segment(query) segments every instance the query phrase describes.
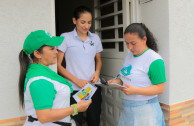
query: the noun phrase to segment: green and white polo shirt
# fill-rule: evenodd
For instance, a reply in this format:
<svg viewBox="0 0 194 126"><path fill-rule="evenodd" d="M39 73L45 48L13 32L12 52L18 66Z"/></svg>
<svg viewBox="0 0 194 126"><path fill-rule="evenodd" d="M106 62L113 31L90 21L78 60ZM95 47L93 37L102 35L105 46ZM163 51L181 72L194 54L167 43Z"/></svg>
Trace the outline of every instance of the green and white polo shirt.
<svg viewBox="0 0 194 126"><path fill-rule="evenodd" d="M71 91L69 86L60 82L69 82L66 80L62 80L65 78L62 78L57 74L45 66L37 64L31 64L28 70L25 81L24 94L24 98L25 110L28 116L32 115L31 116L37 119L36 110L49 109L54 109L65 108L70 106L70 95ZM38 121L34 121L33 123L29 122L26 119L26 123L24 125L28 126L32 124L34 126L58 126L58 124L50 123L42 124ZM70 116L58 121L65 122L70 122ZM59 81L56 80L59 79Z"/></svg>
<svg viewBox="0 0 194 126"><path fill-rule="evenodd" d="M126 56L125 61L123 67L120 72L120 76L123 82L124 83L129 84L136 87L147 87L153 85L159 84L165 82L166 82L165 72L165 68L163 60L161 56L157 53L151 49L148 48L146 51L139 56L134 56L132 52L131 52ZM121 98L128 100L132 100L139 101L148 100L153 98L157 96L157 95L150 96L140 95L125 95L123 92L121 95Z"/></svg>

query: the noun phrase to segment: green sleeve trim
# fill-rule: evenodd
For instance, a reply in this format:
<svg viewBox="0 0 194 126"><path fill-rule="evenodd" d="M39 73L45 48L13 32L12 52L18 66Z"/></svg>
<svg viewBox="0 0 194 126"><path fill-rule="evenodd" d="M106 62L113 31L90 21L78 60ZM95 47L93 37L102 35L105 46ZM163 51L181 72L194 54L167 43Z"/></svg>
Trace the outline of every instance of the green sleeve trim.
<svg viewBox="0 0 194 126"><path fill-rule="evenodd" d="M153 61L150 66L149 68L148 75L151 81L152 85L155 85L161 83L166 82L165 69L164 63L162 59L158 59L154 61Z"/></svg>
<svg viewBox="0 0 194 126"><path fill-rule="evenodd" d="M55 95L57 92L54 87L54 85L50 82L46 80L42 79L38 80L37 80L31 83L29 87L30 91L30 92L34 106L35 110L48 109L52 108L54 99L55 99Z"/></svg>

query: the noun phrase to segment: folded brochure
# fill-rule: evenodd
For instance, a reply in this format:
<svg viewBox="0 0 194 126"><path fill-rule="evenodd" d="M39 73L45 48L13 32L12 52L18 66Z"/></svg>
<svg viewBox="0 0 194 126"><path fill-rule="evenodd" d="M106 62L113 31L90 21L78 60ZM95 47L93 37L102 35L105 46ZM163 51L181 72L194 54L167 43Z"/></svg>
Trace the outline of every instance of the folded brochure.
<svg viewBox="0 0 194 126"><path fill-rule="evenodd" d="M77 93L73 95L73 99L74 98L76 102L78 102L82 100L87 100L91 99L91 98L97 89L97 87L92 85L93 84L88 83L88 84L83 87L85 88L83 88L77 92Z"/></svg>

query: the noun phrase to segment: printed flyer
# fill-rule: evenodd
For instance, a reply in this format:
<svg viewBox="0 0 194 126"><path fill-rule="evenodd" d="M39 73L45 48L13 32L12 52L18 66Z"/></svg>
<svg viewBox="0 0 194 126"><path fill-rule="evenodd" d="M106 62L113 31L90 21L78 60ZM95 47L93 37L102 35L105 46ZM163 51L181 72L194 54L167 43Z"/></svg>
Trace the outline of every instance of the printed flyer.
<svg viewBox="0 0 194 126"><path fill-rule="evenodd" d="M87 85L75 94L73 95L73 99L74 98L76 102L78 102L82 100L89 100L93 95L97 89L97 87L92 85L93 84L88 83Z"/></svg>

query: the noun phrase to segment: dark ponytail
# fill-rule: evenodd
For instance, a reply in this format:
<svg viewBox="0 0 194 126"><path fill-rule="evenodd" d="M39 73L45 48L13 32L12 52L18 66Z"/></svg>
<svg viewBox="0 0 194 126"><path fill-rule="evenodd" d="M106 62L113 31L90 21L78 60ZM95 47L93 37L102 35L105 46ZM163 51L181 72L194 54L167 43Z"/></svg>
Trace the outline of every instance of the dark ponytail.
<svg viewBox="0 0 194 126"><path fill-rule="evenodd" d="M148 47L157 52L158 52L158 48L157 45L156 40L153 35L150 31L145 25L146 24L140 23L133 23L131 24L125 29L124 34L129 33L138 33L139 36L142 40L145 35L147 37L147 41L146 43Z"/></svg>
<svg viewBox="0 0 194 126"><path fill-rule="evenodd" d="M31 61L30 60L28 56L28 54L27 56L23 50L21 50L21 52L19 54L20 70L19 83L18 87L19 85L19 96L20 104L22 107L23 109L24 105L24 83L27 71L28 68Z"/></svg>
<svg viewBox="0 0 194 126"><path fill-rule="evenodd" d="M37 61L37 60L33 53L29 55L26 55L24 51L22 49L21 52L19 54L20 70L19 81L18 87L19 85L19 98L20 104L22 107L23 109L24 107L24 87L25 79L28 68L31 62L32 63L33 61ZM37 50L39 53L43 53L43 48L47 45L44 45Z"/></svg>

